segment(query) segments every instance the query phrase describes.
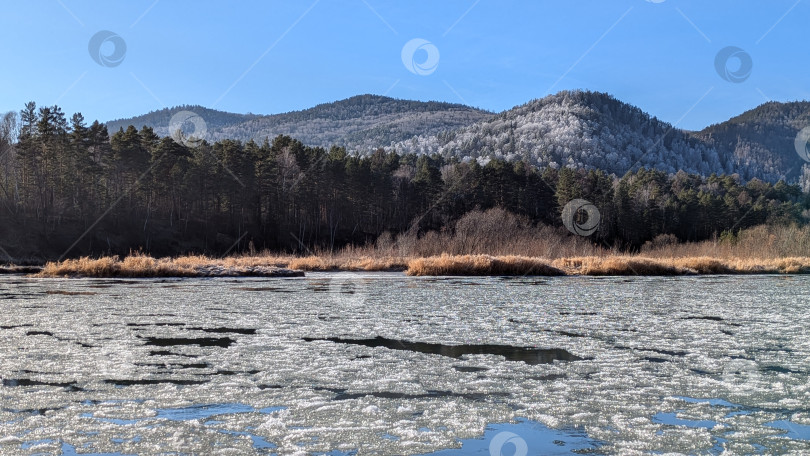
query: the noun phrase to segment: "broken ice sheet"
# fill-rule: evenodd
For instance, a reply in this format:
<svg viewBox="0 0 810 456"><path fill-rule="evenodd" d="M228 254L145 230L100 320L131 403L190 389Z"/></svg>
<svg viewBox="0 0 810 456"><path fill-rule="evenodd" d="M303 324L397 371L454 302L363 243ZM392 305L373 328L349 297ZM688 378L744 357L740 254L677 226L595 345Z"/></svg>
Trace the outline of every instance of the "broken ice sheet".
<svg viewBox="0 0 810 456"><path fill-rule="evenodd" d="M170 289L162 281L26 280L11 291L32 299L4 299L0 327L0 449L4 454L75 453L149 454L166 452L209 453L230 449L240 453L428 454L492 440L492 429L511 430L536 447L571 438L606 453L638 450L680 453L731 452L801 453L810 450L802 426L807 426L810 307L810 279L769 277L590 278L509 279L497 278L412 278L399 274L362 274L350 296L334 296L333 275L316 273L300 279L243 279L237 286L225 279L174 280ZM502 355L509 351L446 349L451 356L431 352L434 347L529 347L557 354L536 365ZM401 350L336 341L377 339L415 343L432 350ZM66 293L47 294L54 287Z"/></svg>

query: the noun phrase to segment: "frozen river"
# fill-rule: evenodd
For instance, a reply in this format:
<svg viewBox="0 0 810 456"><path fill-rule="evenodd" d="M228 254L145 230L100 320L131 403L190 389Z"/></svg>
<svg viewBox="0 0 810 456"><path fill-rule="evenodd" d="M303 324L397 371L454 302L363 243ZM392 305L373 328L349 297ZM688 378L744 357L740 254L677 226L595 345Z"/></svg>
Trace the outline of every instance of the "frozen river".
<svg viewBox="0 0 810 456"><path fill-rule="evenodd" d="M810 454L810 276L726 276L663 278L413 278L398 274L313 274L296 279L56 280L0 277L0 454L441 454L720 454Z"/></svg>

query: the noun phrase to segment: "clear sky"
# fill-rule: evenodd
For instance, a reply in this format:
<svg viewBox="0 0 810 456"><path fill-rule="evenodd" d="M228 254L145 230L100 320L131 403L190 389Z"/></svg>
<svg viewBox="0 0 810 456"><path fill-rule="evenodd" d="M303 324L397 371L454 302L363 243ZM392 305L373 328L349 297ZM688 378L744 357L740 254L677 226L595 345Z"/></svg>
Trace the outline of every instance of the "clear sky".
<svg viewBox="0 0 810 456"><path fill-rule="evenodd" d="M810 58L807 46L810 0L324 0L275 1L135 0L107 2L78 0L28 0L4 3L0 16L0 111L19 110L26 101L60 105L66 113L82 112L86 118L106 121L182 104L196 104L232 112L270 114L302 109L364 93L383 94L397 98L459 102L498 112L563 89L603 90L681 128L700 129L767 102L810 99ZM739 47L721 68L723 78L714 64L718 53L729 46ZM744 65L750 56L750 73Z"/></svg>

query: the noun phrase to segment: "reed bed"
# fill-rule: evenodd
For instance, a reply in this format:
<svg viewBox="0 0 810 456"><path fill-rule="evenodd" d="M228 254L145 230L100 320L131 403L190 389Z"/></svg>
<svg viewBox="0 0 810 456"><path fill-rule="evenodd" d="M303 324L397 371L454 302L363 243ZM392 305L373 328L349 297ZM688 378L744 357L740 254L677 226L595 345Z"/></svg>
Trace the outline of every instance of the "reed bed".
<svg viewBox="0 0 810 456"><path fill-rule="evenodd" d="M214 258L198 255L156 259L140 253L132 253L122 259L116 256L108 256L97 258L85 257L65 260L61 262L49 262L35 276L42 277L180 277L250 275L264 276L283 275L285 270L304 271L403 271L407 269L410 258L387 256L351 256L346 254L302 257L288 255L280 256L265 252L259 255L249 256L235 256L224 258Z"/></svg>
<svg viewBox="0 0 810 456"><path fill-rule="evenodd" d="M60 262L50 262L36 275L42 277L71 277L75 276L94 277L190 277L198 275L195 269L184 259L180 262L176 262L170 259L157 259L142 255L132 255L126 257L122 260L117 257L108 257L94 258L84 257L76 259L70 259Z"/></svg>
<svg viewBox="0 0 810 456"><path fill-rule="evenodd" d="M740 258L730 258L726 259L705 257L661 258L654 258L638 256L611 256L609 257L591 257L558 259L552 262L553 266L560 268L570 275L587 275L596 276L613 275L617 276L628 275L657 276L663 275L714 274L803 274L810 273L810 257L799 257L772 259Z"/></svg>
<svg viewBox="0 0 810 456"><path fill-rule="evenodd" d="M443 255L424 258L418 258L409 262L406 274L413 276L487 276L500 275L504 276L527 275L552 276L566 275L563 271L549 264L548 260L519 256L500 256L496 257L488 255L470 255L456 256L444 254Z"/></svg>
<svg viewBox="0 0 810 456"><path fill-rule="evenodd" d="M286 277L303 275L302 273L280 268L276 266L256 264L248 265L229 264L227 260L213 259L203 256L190 256L174 258L163 258L157 259L141 254L132 254L122 259L116 256L93 258L85 257L77 259L71 259L60 262L49 262L34 276L39 277L116 277L139 278L162 277L216 277L239 276Z"/></svg>
<svg viewBox="0 0 810 456"><path fill-rule="evenodd" d="M322 257L266 256L232 257L224 259L213 259L201 256L156 259L142 255L128 256L121 260L117 257L83 258L47 264L37 276L43 277L177 277L256 275L272 276L275 271L402 271L411 276L550 276L573 275L596 276L662 276L708 274L810 274L810 257L767 258L763 259L747 258L680 257L662 258L629 255L572 257L553 259L513 255L497 256L480 254L470 255L455 255L444 254L421 258Z"/></svg>
<svg viewBox="0 0 810 456"><path fill-rule="evenodd" d="M630 254L620 249L601 246L586 238L572 235L564 229L532 224L525 218L500 209L491 209L486 211L472 211L456 222L450 229L419 234L410 231L399 235L384 234L374 243L362 246L350 246L340 250L315 250L304 256L279 254L267 251L251 255L237 255L221 259L197 255L157 259L138 253L124 257L81 258L46 264L39 276L45 277L79 276L102 277L181 277L207 275L266 275L279 268L301 271L404 271L409 275L645 275L728 274L810 274L810 227L763 225L712 240L694 243L680 243L672 235L663 235L646 244L636 253Z"/></svg>

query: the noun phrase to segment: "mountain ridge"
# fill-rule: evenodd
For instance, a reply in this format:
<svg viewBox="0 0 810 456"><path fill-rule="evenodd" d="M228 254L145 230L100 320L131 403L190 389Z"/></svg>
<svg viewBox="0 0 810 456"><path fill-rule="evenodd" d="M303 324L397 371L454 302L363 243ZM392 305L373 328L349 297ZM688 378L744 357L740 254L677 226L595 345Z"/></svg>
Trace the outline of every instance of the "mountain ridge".
<svg viewBox="0 0 810 456"><path fill-rule="evenodd" d="M456 128L495 115L487 111L459 104L443 102L403 100L378 95L364 94L329 103L323 103L308 109L268 115L240 114L214 110L194 105L186 105L154 111L144 115L111 121L106 123L112 133L131 124L139 128L144 125L151 127L161 136L169 136L168 126L172 114L186 110L199 114L207 124L206 140L213 141L222 139L253 140L259 142L280 135L292 136L308 145L326 147L337 145L353 150L369 151L415 135Z"/></svg>
<svg viewBox="0 0 810 456"><path fill-rule="evenodd" d="M810 190L810 166L799 157L793 145L797 132L810 123L810 102L768 102L732 118L697 131L683 130L606 93L574 90L538 98L500 113L493 113L461 104L404 100L377 95L360 95L299 111L270 115L226 113L205 108L191 109L207 121L209 141L228 139L263 141L281 134L294 137L311 146L341 146L352 152L364 154L380 148L400 153L432 154L484 161L495 158L521 159L540 167L574 167L602 169L618 175L640 167L656 168L672 174L680 170L697 174L738 174L743 181L757 178L768 181L802 182ZM159 135L168 136L169 114L193 105L152 112L151 125ZM111 131L137 119L147 119L148 115L108 122Z"/></svg>

